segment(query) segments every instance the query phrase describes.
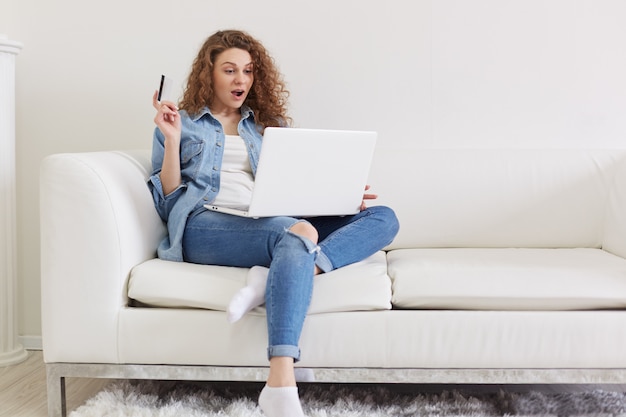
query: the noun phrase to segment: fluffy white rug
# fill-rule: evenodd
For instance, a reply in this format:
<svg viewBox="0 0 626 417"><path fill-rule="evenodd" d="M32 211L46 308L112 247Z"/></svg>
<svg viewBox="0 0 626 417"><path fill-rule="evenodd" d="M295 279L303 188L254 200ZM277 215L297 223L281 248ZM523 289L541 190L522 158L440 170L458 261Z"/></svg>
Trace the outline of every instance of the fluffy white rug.
<svg viewBox="0 0 626 417"><path fill-rule="evenodd" d="M472 395L455 390L421 393L419 386L399 388L388 385L348 385L301 384L300 393L304 411L308 417L403 417L416 416L425 417L542 416L626 417L626 393L596 390L591 392L551 394L535 392L518 393L510 392L477 393ZM262 385L254 384L222 384L154 381L123 381L110 384L84 405L69 414L72 417L263 417L255 401Z"/></svg>

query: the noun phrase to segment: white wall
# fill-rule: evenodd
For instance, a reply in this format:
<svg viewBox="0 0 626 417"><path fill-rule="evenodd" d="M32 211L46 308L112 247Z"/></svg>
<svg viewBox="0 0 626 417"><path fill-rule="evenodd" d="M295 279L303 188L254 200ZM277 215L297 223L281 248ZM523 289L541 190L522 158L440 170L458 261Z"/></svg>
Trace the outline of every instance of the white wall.
<svg viewBox="0 0 626 417"><path fill-rule="evenodd" d="M103 3L80 0L0 0L0 32L25 45L17 60L17 135L19 290L20 335L40 336L39 281L38 169L41 159L51 153L151 147L152 124L151 95L162 72L182 83L198 48L208 35L218 29L241 27L261 39L275 56L291 89L291 112L299 126L379 130L380 146L431 147L625 147L626 131L626 4L623 0L361 0L357 1L323 0L312 2L281 0L222 2L206 0L111 0Z"/></svg>

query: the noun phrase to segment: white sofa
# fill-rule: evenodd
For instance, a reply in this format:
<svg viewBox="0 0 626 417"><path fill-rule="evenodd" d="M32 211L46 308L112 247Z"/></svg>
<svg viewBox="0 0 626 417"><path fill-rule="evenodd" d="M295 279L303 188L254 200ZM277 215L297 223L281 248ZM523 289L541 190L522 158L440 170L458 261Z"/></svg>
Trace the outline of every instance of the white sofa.
<svg viewBox="0 0 626 417"><path fill-rule="evenodd" d="M370 182L380 197L378 202L395 208L401 223L400 233L390 247L362 262L316 278L311 308L301 338L302 357L300 378L322 382L493 383L626 383L626 150L388 149L380 146L375 155ZM44 357L47 365L49 413L51 417L65 414L64 377L79 377L262 381L266 375L266 327L263 307L257 309L235 324L228 324L224 311L231 296L244 284L245 269L166 262L155 258L155 249L165 232L145 183L150 171L149 151L55 154L44 159L41 169L42 308Z"/></svg>

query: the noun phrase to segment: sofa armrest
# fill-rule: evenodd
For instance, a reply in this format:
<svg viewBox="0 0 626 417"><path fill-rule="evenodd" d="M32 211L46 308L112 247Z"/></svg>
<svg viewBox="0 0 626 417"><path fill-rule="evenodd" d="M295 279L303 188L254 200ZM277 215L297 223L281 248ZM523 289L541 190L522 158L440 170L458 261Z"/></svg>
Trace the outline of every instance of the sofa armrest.
<svg viewBox="0 0 626 417"><path fill-rule="evenodd" d="M50 155L43 160L40 172L41 270L42 330L45 362L117 362L118 314L128 301L126 287L130 270L139 263L155 257L158 244L165 233L165 228L154 207L146 182L150 169L149 151L121 152L100 152Z"/></svg>

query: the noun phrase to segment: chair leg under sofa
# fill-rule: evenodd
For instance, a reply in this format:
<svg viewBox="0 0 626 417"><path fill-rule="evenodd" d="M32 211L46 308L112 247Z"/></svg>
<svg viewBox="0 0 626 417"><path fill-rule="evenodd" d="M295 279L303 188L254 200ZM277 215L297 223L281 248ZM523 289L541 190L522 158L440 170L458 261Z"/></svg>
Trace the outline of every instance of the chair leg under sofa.
<svg viewBox="0 0 626 417"><path fill-rule="evenodd" d="M65 377L60 375L58 371L58 367L53 364L46 365L47 381L47 393L48 417L66 417L66 390Z"/></svg>

